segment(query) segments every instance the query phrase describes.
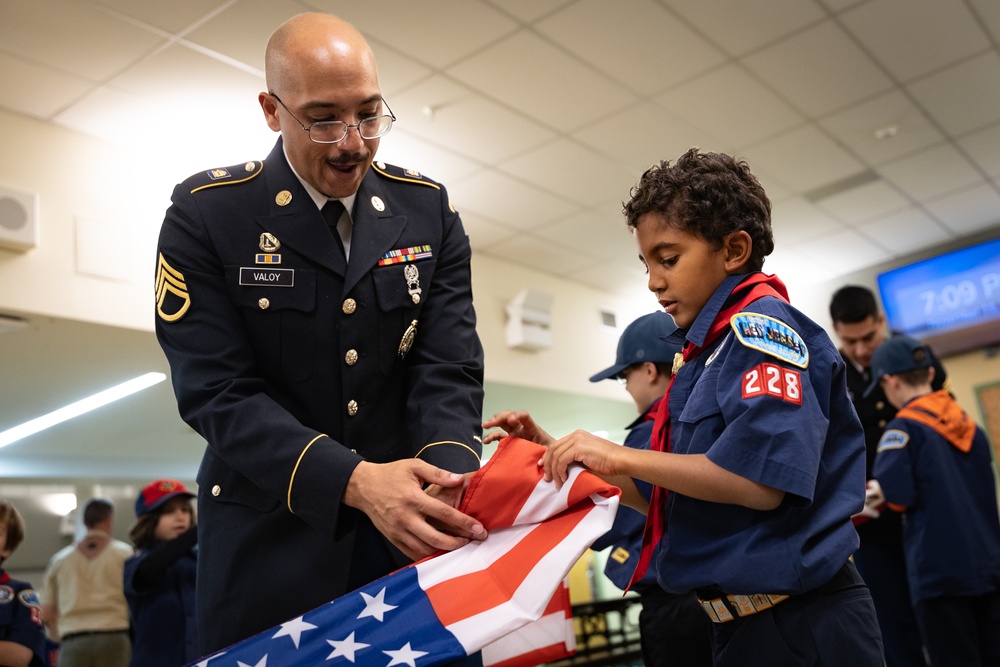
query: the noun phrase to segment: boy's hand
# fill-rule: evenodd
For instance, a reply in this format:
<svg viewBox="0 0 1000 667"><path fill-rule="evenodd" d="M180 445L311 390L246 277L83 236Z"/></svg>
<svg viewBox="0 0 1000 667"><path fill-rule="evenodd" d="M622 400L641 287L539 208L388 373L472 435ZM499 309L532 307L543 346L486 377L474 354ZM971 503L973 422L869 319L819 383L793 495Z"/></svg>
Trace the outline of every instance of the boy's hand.
<svg viewBox="0 0 1000 667"><path fill-rule="evenodd" d="M509 434L547 447L555 440L536 423L527 411L514 411L506 410L498 413L483 422L483 429L498 428L502 430L488 433L483 440L484 445L500 440Z"/></svg>
<svg viewBox="0 0 1000 667"><path fill-rule="evenodd" d="M589 470L604 478L614 477L623 474L618 468L620 456L625 448L582 430L578 430L550 444L540 463L544 469L544 480L553 481L559 489L568 479L568 468L571 463L580 462Z"/></svg>

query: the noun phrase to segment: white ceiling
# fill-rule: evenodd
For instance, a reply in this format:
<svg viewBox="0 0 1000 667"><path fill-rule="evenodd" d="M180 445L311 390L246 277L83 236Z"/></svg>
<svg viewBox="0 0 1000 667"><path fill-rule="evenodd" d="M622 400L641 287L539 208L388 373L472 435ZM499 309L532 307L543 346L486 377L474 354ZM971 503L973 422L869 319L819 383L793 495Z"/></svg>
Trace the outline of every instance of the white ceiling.
<svg viewBox="0 0 1000 667"><path fill-rule="evenodd" d="M262 53L269 34L280 22L301 11L331 11L355 23L367 36L378 57L383 93L399 120L380 148L378 158L420 170L446 183L478 253L500 257L607 290L633 292L643 277L620 215L621 202L646 166L695 146L746 157L773 199L777 250L766 265L791 283L828 281L857 270L1000 227L1000 2L993 0L408 0L341 2L326 0L0 0L0 108L113 141L145 140L196 154L201 144L230 147L224 165L262 157L275 139L261 119L255 96L264 88Z"/></svg>

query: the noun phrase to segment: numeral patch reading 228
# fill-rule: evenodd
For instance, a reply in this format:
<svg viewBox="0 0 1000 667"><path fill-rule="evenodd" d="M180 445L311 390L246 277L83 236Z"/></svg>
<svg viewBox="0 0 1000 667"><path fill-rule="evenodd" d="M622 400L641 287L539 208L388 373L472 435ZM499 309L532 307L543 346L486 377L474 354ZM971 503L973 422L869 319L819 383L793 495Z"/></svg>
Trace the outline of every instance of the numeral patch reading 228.
<svg viewBox="0 0 1000 667"><path fill-rule="evenodd" d="M802 405L800 375L798 371L786 368L770 363L763 363L744 372L742 384L742 395L743 399L767 395L780 398L796 405Z"/></svg>

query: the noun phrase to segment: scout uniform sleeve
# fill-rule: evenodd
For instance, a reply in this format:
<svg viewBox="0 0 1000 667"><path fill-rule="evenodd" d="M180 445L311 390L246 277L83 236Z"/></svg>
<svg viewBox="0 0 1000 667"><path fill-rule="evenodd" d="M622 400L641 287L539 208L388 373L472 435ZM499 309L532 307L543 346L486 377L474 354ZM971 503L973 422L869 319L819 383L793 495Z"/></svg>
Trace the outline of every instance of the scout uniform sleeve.
<svg viewBox="0 0 1000 667"><path fill-rule="evenodd" d="M473 308L470 270L471 248L458 214L450 206L445 189L441 187L440 192L444 232L434 275L412 347L408 378L410 398L406 405L407 419L414 434L415 455L441 468L455 472L469 472L479 468L482 446L480 438L483 395L483 350L476 331L476 316Z"/></svg>
<svg viewBox="0 0 1000 667"><path fill-rule="evenodd" d="M336 530L343 490L361 457L314 430L303 425L272 398L281 388L272 387L259 370L244 324L227 290L225 270L206 225L225 225L228 220L206 220L189 183L176 187L160 233L158 250L156 334L171 367L173 384L181 417L204 437L217 458L246 479L231 485L240 489L245 501L265 511L287 502L298 462L309 449L312 465L320 465L327 475L324 495L311 498L307 520L330 533Z"/></svg>
<svg viewBox="0 0 1000 667"><path fill-rule="evenodd" d="M918 501L916 482L913 461L913 441L910 430L903 420L895 419L888 424L878 444L873 471L873 475L879 482L888 505L897 511L916 505ZM914 435L918 435L921 427L916 427Z"/></svg>

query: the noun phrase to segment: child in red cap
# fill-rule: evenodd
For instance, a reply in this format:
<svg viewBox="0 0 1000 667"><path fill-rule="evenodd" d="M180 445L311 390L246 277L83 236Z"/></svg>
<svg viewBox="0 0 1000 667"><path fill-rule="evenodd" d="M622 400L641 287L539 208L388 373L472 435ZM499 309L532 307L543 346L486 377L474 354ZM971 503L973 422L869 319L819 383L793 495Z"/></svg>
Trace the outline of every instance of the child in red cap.
<svg viewBox="0 0 1000 667"><path fill-rule="evenodd" d="M124 586L134 632L134 642L131 667L179 667L199 657L195 619L195 591L197 530L191 499L195 496L177 480L159 479L145 485L135 502L137 521L130 534L137 553L125 562Z"/></svg>

